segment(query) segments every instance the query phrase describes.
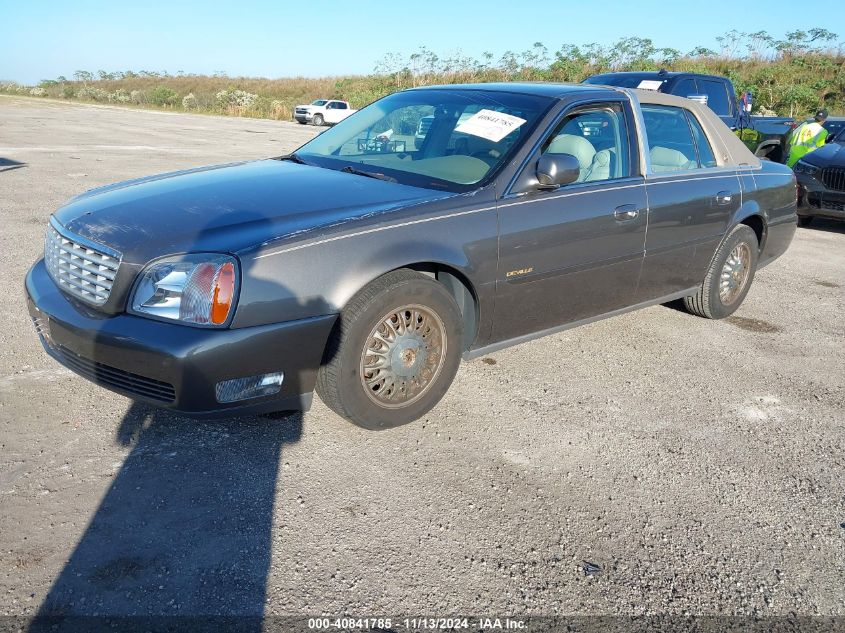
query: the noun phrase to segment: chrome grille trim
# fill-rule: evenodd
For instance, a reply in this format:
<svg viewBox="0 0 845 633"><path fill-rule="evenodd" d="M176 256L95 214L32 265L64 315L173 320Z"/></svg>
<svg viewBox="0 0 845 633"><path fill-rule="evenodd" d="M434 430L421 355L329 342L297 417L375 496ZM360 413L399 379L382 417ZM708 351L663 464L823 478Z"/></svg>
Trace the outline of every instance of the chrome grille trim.
<svg viewBox="0 0 845 633"><path fill-rule="evenodd" d="M56 284L65 292L93 305L103 305L108 300L122 257L120 253L110 248L70 233L52 217L46 231L44 255L48 272Z"/></svg>
<svg viewBox="0 0 845 633"><path fill-rule="evenodd" d="M32 320L38 335L45 338L48 338L49 331L45 321L40 317L32 317Z"/></svg>

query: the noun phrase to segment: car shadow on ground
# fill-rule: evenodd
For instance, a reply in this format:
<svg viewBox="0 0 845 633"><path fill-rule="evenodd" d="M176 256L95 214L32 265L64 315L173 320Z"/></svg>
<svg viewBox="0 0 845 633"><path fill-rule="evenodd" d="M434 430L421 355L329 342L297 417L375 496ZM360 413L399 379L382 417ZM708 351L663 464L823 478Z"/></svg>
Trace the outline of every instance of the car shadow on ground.
<svg viewBox="0 0 845 633"><path fill-rule="evenodd" d="M141 616L154 631L183 619L171 616L236 616L239 630L261 630L271 552L274 502L279 486L279 465L284 445L298 442L302 433L302 414L199 422L134 403L119 424L116 435L117 443L132 448L75 549L41 605L34 630L48 630L51 625L103 625L102 621L88 620L97 616Z"/></svg>
<svg viewBox="0 0 845 633"><path fill-rule="evenodd" d="M86 631L110 628L142 631L179 630L262 631L272 547L274 503L284 485L278 469L285 446L298 442L302 435L303 413L278 414L202 421L134 402L119 422L115 434L116 444L131 448L74 549L30 624L30 631ZM280 356L280 369L285 370L284 386L293 394L309 393L313 387L313 368L287 371ZM261 233L270 221L255 211L233 209L221 222L234 221ZM261 287L260 297L287 296L291 292L276 280L254 279ZM296 304L308 314L320 314L324 300L311 299ZM200 251L206 236L222 229L211 224L193 235L193 243ZM241 272L247 279L254 261L241 259ZM107 364L110 358L96 358L97 345L93 346L94 360Z"/></svg>
<svg viewBox="0 0 845 633"><path fill-rule="evenodd" d="M26 167L26 163L21 162L6 158L0 157L0 173Z"/></svg>

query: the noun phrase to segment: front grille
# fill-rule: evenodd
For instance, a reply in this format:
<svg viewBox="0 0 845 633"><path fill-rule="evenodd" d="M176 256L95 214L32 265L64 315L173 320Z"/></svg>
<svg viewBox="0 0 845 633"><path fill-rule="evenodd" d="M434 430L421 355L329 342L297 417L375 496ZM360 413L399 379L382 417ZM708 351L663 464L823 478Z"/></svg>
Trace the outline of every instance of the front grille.
<svg viewBox="0 0 845 633"><path fill-rule="evenodd" d="M62 290L93 305L102 305L108 300L121 258L121 254L103 246L67 233L52 217L45 236L45 262L49 274Z"/></svg>
<svg viewBox="0 0 845 633"><path fill-rule="evenodd" d="M822 170L821 179L827 189L838 191L845 191L845 168L841 167L830 167Z"/></svg>
<svg viewBox="0 0 845 633"><path fill-rule="evenodd" d="M175 389L171 384L145 377L90 360L75 353L60 345L54 345L53 350L58 353L62 361L71 369L93 382L109 386L119 391L130 394L165 403L173 402L175 398Z"/></svg>

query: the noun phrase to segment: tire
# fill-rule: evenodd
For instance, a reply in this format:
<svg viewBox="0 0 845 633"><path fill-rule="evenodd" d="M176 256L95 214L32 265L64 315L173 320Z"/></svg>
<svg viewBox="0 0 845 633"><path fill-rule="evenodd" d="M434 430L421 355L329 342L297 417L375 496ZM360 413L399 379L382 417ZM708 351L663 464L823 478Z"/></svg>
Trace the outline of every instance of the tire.
<svg viewBox="0 0 845 633"><path fill-rule="evenodd" d="M716 251L700 289L693 295L684 298L684 304L687 311L695 315L710 319L719 319L727 317L737 310L742 303L753 281L759 253L759 245L755 232L746 225L740 224L733 228ZM731 277L725 279L725 274Z"/></svg>
<svg viewBox="0 0 845 633"><path fill-rule="evenodd" d="M323 126L324 122L324 117L320 114L315 114L312 118L312 124L316 126Z"/></svg>
<svg viewBox="0 0 845 633"><path fill-rule="evenodd" d="M811 225L814 219L814 216L798 216L797 223L799 227L807 227Z"/></svg>
<svg viewBox="0 0 845 633"><path fill-rule="evenodd" d="M437 404L449 388L457 371L462 350L463 324L461 313L451 294L437 281L408 269L399 269L377 279L354 296L343 310L331 336L317 378L316 391L325 404L338 414L364 429L379 430L407 424L423 416ZM387 364L376 368L380 356L376 353L383 353Z"/></svg>

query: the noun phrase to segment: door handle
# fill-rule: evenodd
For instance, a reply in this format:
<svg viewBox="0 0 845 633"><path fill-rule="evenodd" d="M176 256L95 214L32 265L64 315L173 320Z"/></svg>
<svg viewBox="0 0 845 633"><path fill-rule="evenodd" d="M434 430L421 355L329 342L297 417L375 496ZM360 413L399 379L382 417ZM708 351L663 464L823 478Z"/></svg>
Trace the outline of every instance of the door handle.
<svg viewBox="0 0 845 633"><path fill-rule="evenodd" d="M629 221L637 218L640 212L636 205L632 204L626 204L615 208L613 215L617 221Z"/></svg>
<svg viewBox="0 0 845 633"><path fill-rule="evenodd" d="M732 199L732 195L730 191L721 191L716 194L716 201L718 205L727 205L731 203Z"/></svg>

